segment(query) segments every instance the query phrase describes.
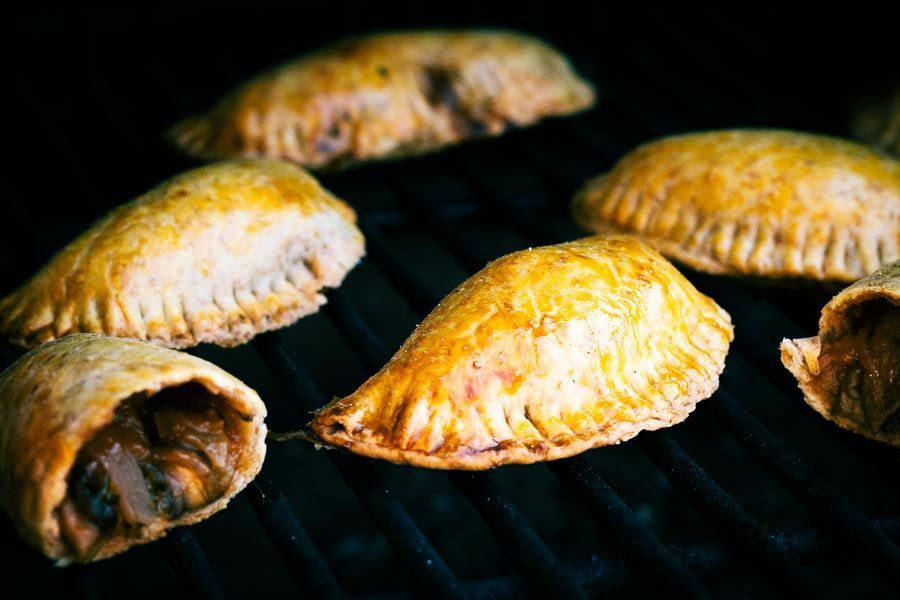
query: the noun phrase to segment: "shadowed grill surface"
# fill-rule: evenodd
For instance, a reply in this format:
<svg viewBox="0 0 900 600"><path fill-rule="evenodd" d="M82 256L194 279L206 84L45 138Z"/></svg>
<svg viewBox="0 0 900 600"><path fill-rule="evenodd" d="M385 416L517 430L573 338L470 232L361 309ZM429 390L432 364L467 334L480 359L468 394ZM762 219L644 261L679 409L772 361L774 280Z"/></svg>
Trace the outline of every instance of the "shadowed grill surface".
<svg viewBox="0 0 900 600"><path fill-rule="evenodd" d="M7 518L0 519L0 550L33 596L213 598L300 592L311 597L476 597L612 595L634 596L675 591L695 597L769 594L815 596L898 592L900 583L898 452L841 432L810 411L778 358L778 340L812 334L829 291L816 287L773 287L685 272L694 283L732 314L736 335L720 391L682 425L556 463L457 475L402 468L315 449L302 442L272 443L263 473L225 512L159 542L96 565L58 570L18 540ZM314 409L334 395L346 395L385 362L421 318L460 281L502 253L582 236L567 214L569 197L585 178L601 172L636 144L668 133L728 126L787 127L843 135L851 92L879 77L878 64L858 57L888 56L888 36L866 36L838 51L824 42L860 29L836 16L791 42L792 29L759 15L743 29L712 27L702 18L598 8L586 15L525 2L518 13L479 18L476 3L463 3L450 24L501 23L542 34L560 46L600 91L600 103L592 112L426 157L322 176L323 184L358 209L369 253L320 313L234 350L202 347L196 351L255 387L270 407L269 429L280 432L301 427ZM3 113L12 116L6 145L16 153L0 167L5 236L0 236L0 271L6 293L102 213L192 164L167 149L161 133L180 117L204 109L232 85L271 65L347 32L449 21L337 4L320 17L323 27L299 37L293 24L312 17L296 8L233 6L212 18L194 8L164 2L152 8L78 14L51 9L11 18L6 42L12 50ZM4 366L20 352L4 344Z"/></svg>

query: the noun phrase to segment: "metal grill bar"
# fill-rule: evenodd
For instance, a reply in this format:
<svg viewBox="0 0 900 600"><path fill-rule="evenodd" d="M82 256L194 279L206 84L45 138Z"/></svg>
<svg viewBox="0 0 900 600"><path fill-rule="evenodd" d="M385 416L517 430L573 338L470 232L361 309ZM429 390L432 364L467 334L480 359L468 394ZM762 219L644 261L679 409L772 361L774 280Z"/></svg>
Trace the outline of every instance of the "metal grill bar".
<svg viewBox="0 0 900 600"><path fill-rule="evenodd" d="M425 593L441 598L458 598L462 595L458 582L450 570L397 500L392 496L372 464L354 460L339 453L329 452L328 456L360 502L366 512L412 573L415 581L420 585ZM292 399L308 412L324 405L326 401L307 372L291 358L290 354L279 338L278 331L254 339L254 344Z"/></svg>
<svg viewBox="0 0 900 600"><path fill-rule="evenodd" d="M332 598L339 599L347 597L334 575L306 532L285 498L264 476L259 476L245 489L249 500L265 530L273 542L279 554L297 583L307 596L314 598Z"/></svg>
<svg viewBox="0 0 900 600"><path fill-rule="evenodd" d="M163 539L164 549L180 581L190 597L205 600L224 600L224 595L199 543L190 531L183 527L174 529Z"/></svg>
<svg viewBox="0 0 900 600"><path fill-rule="evenodd" d="M588 598L578 582L572 577L520 513L504 496L491 479L484 473L450 472L449 479L476 508L486 524L500 543L503 549L524 578L535 582L539 587L542 596L554 598Z"/></svg>
<svg viewBox="0 0 900 600"><path fill-rule="evenodd" d="M634 439L636 443L657 465L669 481L697 507L704 516L716 524L738 548L772 568L767 573L779 587L802 596L829 597L827 593L807 575L794 558L777 543L760 523L749 514L664 432L658 431L644 434Z"/></svg>
<svg viewBox="0 0 900 600"><path fill-rule="evenodd" d="M894 543L870 522L847 500L835 492L833 488L807 467L797 455L783 444L735 401L728 391L723 389L718 394L717 401L711 403L707 409L721 422L725 425L753 459L765 465L779 480L782 484L804 500L811 513L819 518L823 525L834 529L860 552L869 557L880 567L879 572L886 577L896 586L900 586L900 551Z"/></svg>
<svg viewBox="0 0 900 600"><path fill-rule="evenodd" d="M684 597L709 598L707 592L676 556L672 553L641 523L633 512L600 475L581 456L570 459L548 463L548 468L563 481L578 492L590 510L595 520L611 533L629 559L645 567L647 571L657 573L660 580L653 582L663 593L669 585Z"/></svg>

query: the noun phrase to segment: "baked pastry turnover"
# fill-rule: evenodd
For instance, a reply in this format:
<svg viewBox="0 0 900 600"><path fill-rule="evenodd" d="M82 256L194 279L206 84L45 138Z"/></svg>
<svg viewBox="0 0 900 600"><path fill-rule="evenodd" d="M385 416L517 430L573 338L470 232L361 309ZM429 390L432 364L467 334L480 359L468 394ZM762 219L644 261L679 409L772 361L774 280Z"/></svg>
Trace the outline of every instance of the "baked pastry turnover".
<svg viewBox="0 0 900 600"><path fill-rule="evenodd" d="M824 307L819 324L819 335L815 337L782 341L781 358L785 366L797 379L808 404L823 416L841 427L870 438L900 447L900 261L885 267L840 292Z"/></svg>
<svg viewBox="0 0 900 600"><path fill-rule="evenodd" d="M575 221L590 231L633 232L668 256L698 270L719 274L738 274L769 277L799 277L820 280L853 281L900 257L900 163L856 144L821 136L785 131L749 131L736 130L676 136L642 146L625 157L608 174L589 181L573 200Z"/></svg>
<svg viewBox="0 0 900 600"><path fill-rule="evenodd" d="M134 545L160 538L172 527L197 522L220 510L259 472L265 453L265 408L256 392L214 365L193 356L141 342L90 334L75 334L30 351L0 375L0 501L24 538L59 563L84 562L110 557Z"/></svg>
<svg viewBox="0 0 900 600"><path fill-rule="evenodd" d="M693 287L665 258L632 237L598 236L569 243L521 251L498 259L453 290L417 328L388 364L351 395L334 401L319 411L310 425L315 435L326 445L345 447L355 453L396 462L441 469L483 469L508 463L526 463L564 458L591 448L628 440L642 431L667 427L685 419L697 402L710 396L716 388L733 333L728 314Z"/></svg>
<svg viewBox="0 0 900 600"><path fill-rule="evenodd" d="M245 342L260 332L285 326L314 311L325 302L321 288L337 286L364 253L364 238L355 225L355 212L320 186L317 181L296 166L275 161L247 160L216 164L184 173L111 212L69 245L21 287L0 301L0 333L15 343L30 347L74 332L92 332L141 339L169 347L188 347L204 341L230 347Z"/></svg>
<svg viewBox="0 0 900 600"><path fill-rule="evenodd" d="M310 167L337 167L365 160L421 153L474 136L495 135L512 126L525 126L547 116L569 114L593 105L595 96L591 86L575 74L564 57L553 48L529 36L497 31L437 31L378 34L344 41L266 73L232 92L207 114L191 118L175 126L170 137L187 153L204 158L264 156L285 158Z"/></svg>
<svg viewBox="0 0 900 600"><path fill-rule="evenodd" d="M855 135L867 143L881 150L900 156L900 86L898 86L892 95L870 103L862 108L855 117L853 127Z"/></svg>

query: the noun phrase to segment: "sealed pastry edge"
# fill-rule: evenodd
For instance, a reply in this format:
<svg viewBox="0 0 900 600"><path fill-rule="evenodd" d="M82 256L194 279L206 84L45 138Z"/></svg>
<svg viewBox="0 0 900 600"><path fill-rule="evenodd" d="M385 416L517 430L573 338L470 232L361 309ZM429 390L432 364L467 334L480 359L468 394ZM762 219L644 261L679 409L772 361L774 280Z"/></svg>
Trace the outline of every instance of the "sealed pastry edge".
<svg viewBox="0 0 900 600"><path fill-rule="evenodd" d="M164 389L195 382L224 401L237 413L249 418L241 429L241 455L234 468L234 477L218 499L195 511L188 511L177 518L144 527L139 537L110 537L86 563L117 555L131 547L164 537L170 528L197 523L222 509L260 472L266 453L266 408L256 392L238 379L208 361L174 350L153 345L143 341L95 334L72 334L30 350L0 375L0 393L8 392L8 386L28 386L47 394L37 401L32 397L18 406L18 410L0 412L0 480L0 502L24 539L62 566L77 562L63 543L56 511L68 493L67 478L80 450L94 435L111 422L119 405L140 393L156 394ZM77 413L71 408L66 409L65 430L40 431L46 426L37 415L38 410L47 410L49 404L61 404L50 395L54 392L75 390L72 394L77 396L84 385L106 369L108 381L120 375L116 361L106 359L97 371L65 373L65 367L52 372L41 369L40 361L33 363L48 352L85 351L84 347L96 343L123 344L123 352L148 350L158 356L169 354L173 364L157 371L155 379L135 379L135 383L102 400L103 407L91 405L86 413ZM41 459L41 465L27 463L25 472L16 472L17 459L34 443L34 437L44 440L39 449L29 455L30 460ZM61 390L41 381L62 378L74 379L71 385ZM24 481L15 481L17 475L26 477ZM0 405L7 400L0 397ZM17 484L21 489L10 489Z"/></svg>

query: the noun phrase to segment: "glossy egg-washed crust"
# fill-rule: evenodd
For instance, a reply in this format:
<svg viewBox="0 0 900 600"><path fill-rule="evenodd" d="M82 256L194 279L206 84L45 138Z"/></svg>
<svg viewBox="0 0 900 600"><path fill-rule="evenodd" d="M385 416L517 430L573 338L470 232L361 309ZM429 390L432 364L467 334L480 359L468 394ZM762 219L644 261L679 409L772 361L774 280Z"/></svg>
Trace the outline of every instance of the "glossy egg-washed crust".
<svg viewBox="0 0 900 600"><path fill-rule="evenodd" d="M310 426L322 444L346 448L355 453L396 462L441 469L484 469L507 463L526 463L563 458L591 448L625 441L643 431L669 426L685 419L697 402L710 396L716 388L733 333L728 314L696 290L669 262L643 243L625 236L598 236L569 243L520 251L496 260L455 289L423 321L387 365L350 396L332 402L317 413Z"/></svg>
<svg viewBox="0 0 900 600"><path fill-rule="evenodd" d="M169 387L194 382L203 386L223 401L239 415L240 454L235 463L233 479L219 500L171 521L150 523L135 537L111 537L91 560L104 558L121 552L133 545L161 538L170 527L197 522L222 509L232 497L252 480L261 468L265 453L265 406L253 390L218 367L194 356L140 342L91 334L77 334L54 341L29 352L0 375L0 502L26 540L63 565L73 559L61 537L56 510L67 494L67 476L81 447L112 420L117 406L134 395L144 393L152 394Z"/></svg>
<svg viewBox="0 0 900 600"><path fill-rule="evenodd" d="M216 164L192 170L165 182L135 200L112 211L66 247L25 284L0 301L0 333L18 345L31 347L71 333L90 332L141 339L169 347L186 347L205 342L234 347L260 332L288 325L300 317L315 312L325 301L321 288L337 286L364 253L364 241L352 209L322 188L314 178L292 164L267 160L244 160Z"/></svg>
<svg viewBox="0 0 900 600"><path fill-rule="evenodd" d="M421 153L474 136L495 135L512 126L525 126L546 116L570 114L594 104L595 95L591 86L575 74L565 58L553 48L533 38L508 32L492 31L435 31L431 32L384 33L346 40L268 72L232 92L206 114L190 118L175 126L170 134L175 143L187 153L204 158L247 156L282 157L313 168L337 167L365 160Z"/></svg>
<svg viewBox="0 0 900 600"><path fill-rule="evenodd" d="M787 131L735 130L676 136L649 143L628 154L607 174L590 180L573 200L573 213L577 222L590 231L633 232L668 256L695 269L720 274L854 281L900 257L900 163L859 145L827 137Z"/></svg>
<svg viewBox="0 0 900 600"><path fill-rule="evenodd" d="M852 332L862 306L869 302L882 300L895 305L900 311L900 261L884 267L840 292L823 308L819 323L819 336L790 340L785 338L780 345L782 363L797 379L805 400L816 412L843 428L872 439L900 447L900 433L877 431L859 421L833 411L835 396L840 391L832 387L830 381L823 381L820 377L820 360L823 342L827 342Z"/></svg>
<svg viewBox="0 0 900 600"><path fill-rule="evenodd" d="M879 100L870 101L858 111L854 118L853 129L856 136L874 147L900 157L900 86L898 86L892 95L887 95Z"/></svg>

